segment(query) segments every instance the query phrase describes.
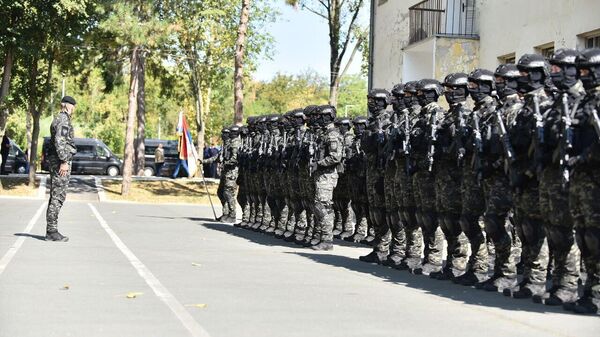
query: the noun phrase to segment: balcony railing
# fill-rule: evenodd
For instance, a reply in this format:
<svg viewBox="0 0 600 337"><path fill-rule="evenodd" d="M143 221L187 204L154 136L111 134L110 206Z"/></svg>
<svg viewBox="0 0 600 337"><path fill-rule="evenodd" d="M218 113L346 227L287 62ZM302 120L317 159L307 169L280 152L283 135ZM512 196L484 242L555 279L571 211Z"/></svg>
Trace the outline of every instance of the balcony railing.
<svg viewBox="0 0 600 337"><path fill-rule="evenodd" d="M475 7L475 0L425 0L416 4L409 8L410 24L409 42L414 43L435 35L456 36L475 38L479 36L475 18L476 14Z"/></svg>

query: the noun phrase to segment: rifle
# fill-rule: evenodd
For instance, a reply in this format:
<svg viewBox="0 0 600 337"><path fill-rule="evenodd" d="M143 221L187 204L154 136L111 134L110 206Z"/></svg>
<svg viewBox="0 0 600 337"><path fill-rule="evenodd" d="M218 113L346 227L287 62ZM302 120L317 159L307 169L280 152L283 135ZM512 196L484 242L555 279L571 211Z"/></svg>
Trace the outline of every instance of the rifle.
<svg viewBox="0 0 600 337"><path fill-rule="evenodd" d="M403 151L405 158L405 170L407 175L409 175L411 170L410 163L410 127L409 112L406 108L405 110L404 117L404 137L402 145Z"/></svg>
<svg viewBox="0 0 600 337"><path fill-rule="evenodd" d="M538 94L533 96L534 108L534 113L536 133L535 142L534 155L535 167L537 171L540 167L541 163L540 164L543 149L544 139L544 123L543 116L540 111L539 100Z"/></svg>
<svg viewBox="0 0 600 337"><path fill-rule="evenodd" d="M562 187L565 188L569 185L570 177L569 154L573 147L573 135L571 113L569 109L568 102L568 98L565 92L562 97L563 112L562 121L562 144L560 147L560 159L559 163L562 173ZM573 110L571 111L576 111L579 104L580 99L577 98L573 106Z"/></svg>
<svg viewBox="0 0 600 337"><path fill-rule="evenodd" d="M314 168L315 154L314 136L315 135L311 132L309 136L309 144L308 148L309 160L309 177L310 175L311 177L315 170Z"/></svg>
<svg viewBox="0 0 600 337"><path fill-rule="evenodd" d="M480 182L482 177L482 172L483 166L481 162L481 156L483 152L483 144L479 122L479 117L478 113L474 112L473 115L474 131L473 129L474 139L474 144L475 150L473 154L472 163L472 167L475 171L477 176L477 181Z"/></svg>
<svg viewBox="0 0 600 337"><path fill-rule="evenodd" d="M591 122L596 132L598 139L599 142L600 140L600 119L598 115L598 113L596 109L592 109L591 114L591 118L592 116Z"/></svg>
<svg viewBox="0 0 600 337"><path fill-rule="evenodd" d="M458 151L457 160L457 167L461 167L464 158L465 150L462 137L466 134L466 123L464 118L463 111L462 107L460 107L458 116L459 122L459 129L456 136L454 141L458 144L458 146L457 153Z"/></svg>
<svg viewBox="0 0 600 337"><path fill-rule="evenodd" d="M496 121L499 127L500 131L500 137L502 142L503 150L510 165L515 161L515 156L514 151L510 142L509 136L506 127L502 118L501 111L500 109L496 109L495 113L496 117Z"/></svg>
<svg viewBox="0 0 600 337"><path fill-rule="evenodd" d="M435 143L437 140L437 111L433 111L431 115L431 121L430 125L431 129L429 150L427 154L427 159L429 162L428 172L432 172L434 160L435 148Z"/></svg>
<svg viewBox="0 0 600 337"><path fill-rule="evenodd" d="M392 125L390 130L389 131L388 146L388 150L391 146L391 153L387 161L393 161L395 157L396 151L396 140L398 133L398 117L396 113L393 113L392 118Z"/></svg>

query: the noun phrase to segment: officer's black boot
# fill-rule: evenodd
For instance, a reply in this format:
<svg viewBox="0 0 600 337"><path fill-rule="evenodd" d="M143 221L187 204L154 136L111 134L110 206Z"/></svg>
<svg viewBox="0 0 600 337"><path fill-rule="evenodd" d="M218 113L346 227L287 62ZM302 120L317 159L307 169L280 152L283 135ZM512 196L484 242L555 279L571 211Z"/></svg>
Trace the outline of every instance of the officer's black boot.
<svg viewBox="0 0 600 337"><path fill-rule="evenodd" d="M52 231L54 232L47 232L46 235L45 240L48 241L67 242L69 241L69 238L63 235L57 231Z"/></svg>

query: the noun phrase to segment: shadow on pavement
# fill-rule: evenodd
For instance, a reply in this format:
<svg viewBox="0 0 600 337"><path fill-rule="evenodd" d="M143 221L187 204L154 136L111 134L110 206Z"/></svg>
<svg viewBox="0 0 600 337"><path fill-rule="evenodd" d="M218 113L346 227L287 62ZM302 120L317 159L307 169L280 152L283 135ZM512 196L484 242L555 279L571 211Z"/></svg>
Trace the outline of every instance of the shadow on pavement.
<svg viewBox="0 0 600 337"><path fill-rule="evenodd" d="M500 308L507 310L516 310L543 313L547 312L567 314L572 314L559 307L553 307L535 303L530 299L520 300L506 297L499 293L488 292L455 284L450 281L438 281L425 276L414 275L406 271L400 271L386 267L362 262L357 259L345 256L335 255L335 247L333 253L313 253L309 250L305 252L297 252L291 251L286 253L304 257L316 262L344 268L353 271L372 275L385 281L425 291L430 294L469 304ZM229 224L209 222L200 224L207 228L223 232L261 245L300 248L295 243L289 243L271 236L249 230L237 228ZM339 246L367 247L363 245L338 240L334 243Z"/></svg>
<svg viewBox="0 0 600 337"><path fill-rule="evenodd" d="M265 234L260 232L256 232L252 230L234 227L232 224L228 224L216 222L212 219L187 217L187 219L194 221L213 221L200 224L208 228L224 232L234 236L240 237L259 244L264 244L272 246L294 247L300 248L302 247L292 242L287 242L277 238L272 235ZM341 240L336 240L335 244L339 246L350 247L368 247L359 243L349 242Z"/></svg>
<svg viewBox="0 0 600 337"><path fill-rule="evenodd" d="M43 241L45 241L45 239L46 237L42 235L37 235L26 233L15 233L14 236L25 237L27 237Z"/></svg>

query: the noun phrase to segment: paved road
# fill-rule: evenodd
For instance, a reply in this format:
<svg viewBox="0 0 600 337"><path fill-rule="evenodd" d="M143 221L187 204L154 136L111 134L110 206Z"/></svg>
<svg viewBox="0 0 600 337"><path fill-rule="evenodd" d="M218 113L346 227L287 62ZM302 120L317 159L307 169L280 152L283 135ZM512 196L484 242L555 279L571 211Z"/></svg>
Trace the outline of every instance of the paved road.
<svg viewBox="0 0 600 337"><path fill-rule="evenodd" d="M0 209L3 215L0 221L0 336L223 336L479 336L598 336L600 320L597 316L579 316L567 314L560 310L504 297L359 262L356 257L368 252L368 248L342 243L331 252L315 252L262 235L211 221L211 209L200 206L163 206L71 201L66 203L59 228L72 239L67 243L49 243L41 240L45 227L42 200L0 199ZM129 300L126 294L143 293Z"/></svg>

